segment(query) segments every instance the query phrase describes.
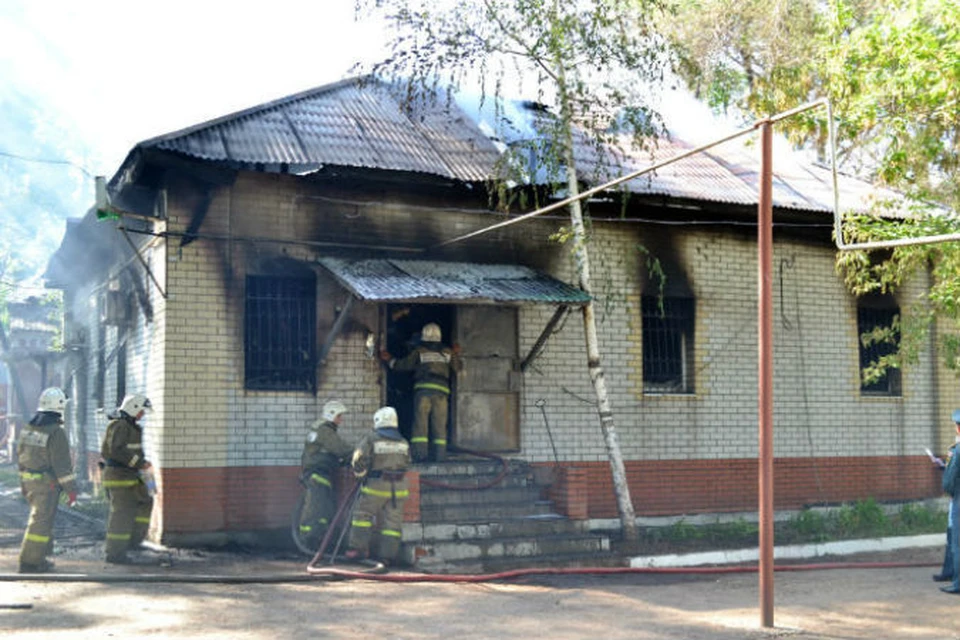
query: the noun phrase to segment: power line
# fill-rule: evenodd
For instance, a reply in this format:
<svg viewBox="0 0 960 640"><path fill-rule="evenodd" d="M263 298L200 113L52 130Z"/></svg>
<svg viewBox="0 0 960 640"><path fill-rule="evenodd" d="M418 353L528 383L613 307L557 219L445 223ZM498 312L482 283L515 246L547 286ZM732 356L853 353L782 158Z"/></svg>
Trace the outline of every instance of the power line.
<svg viewBox="0 0 960 640"><path fill-rule="evenodd" d="M94 179L94 175L84 167L68 160L47 158L28 157L0 150L0 156L3 156L29 162L52 164L67 165L75 168L79 170L89 178Z"/></svg>

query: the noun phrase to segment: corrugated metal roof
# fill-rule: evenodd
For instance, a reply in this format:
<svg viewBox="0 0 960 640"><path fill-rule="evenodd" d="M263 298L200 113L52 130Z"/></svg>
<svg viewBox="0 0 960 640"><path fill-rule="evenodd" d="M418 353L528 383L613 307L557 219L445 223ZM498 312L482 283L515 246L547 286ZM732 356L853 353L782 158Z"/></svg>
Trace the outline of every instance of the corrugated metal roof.
<svg viewBox="0 0 960 640"><path fill-rule="evenodd" d="M678 161L624 183L631 193L752 206L758 204L759 190L760 153L758 149L746 149L742 143L731 141ZM796 154L776 154L773 164L773 204L776 208L829 213L833 212L833 192L831 172L804 161ZM583 139L577 139L575 153L578 173L593 184L600 184L619 175L624 175L670 158L709 141L689 142L672 137L659 139L651 149L633 150L625 137L619 150L611 150L606 157L600 158L595 148ZM901 199L897 193L848 176L838 175L840 207L843 211L869 211L872 200L879 198Z"/></svg>
<svg viewBox="0 0 960 640"><path fill-rule="evenodd" d="M500 154L488 137L453 104L422 105L415 111L404 109L382 83L358 78L311 90L143 142L138 146L176 152L205 160L244 164L335 165L430 174L465 181L482 181L490 176Z"/></svg>
<svg viewBox="0 0 960 640"><path fill-rule="evenodd" d="M402 260L380 259L352 260L336 258L323 258L318 261L347 289L361 299L384 301L447 300L464 302L535 303L548 303L574 305L585 305L591 299L585 292L545 274L521 265L486 264L419 260Z"/></svg>
<svg viewBox="0 0 960 640"><path fill-rule="evenodd" d="M172 151L205 160L247 165L291 166L291 170L327 165L420 173L469 182L482 182L493 176L500 153L490 136L452 100L438 100L436 104L404 109L385 84L364 76L313 89L143 142L138 147ZM629 191L640 194L750 206L758 202L759 152L737 143L727 143L635 179L624 185ZM831 213L834 206L830 173L789 155L774 158L774 207L814 212ZM707 141L660 139L652 150L614 151L601 157L582 136L577 136L575 152L578 173L588 184L597 184L671 157ZM899 195L847 176L839 176L841 209L867 212L871 201L878 197L899 199ZM528 118L521 128L528 135L535 135L537 120L546 117L542 110L517 106L513 117Z"/></svg>

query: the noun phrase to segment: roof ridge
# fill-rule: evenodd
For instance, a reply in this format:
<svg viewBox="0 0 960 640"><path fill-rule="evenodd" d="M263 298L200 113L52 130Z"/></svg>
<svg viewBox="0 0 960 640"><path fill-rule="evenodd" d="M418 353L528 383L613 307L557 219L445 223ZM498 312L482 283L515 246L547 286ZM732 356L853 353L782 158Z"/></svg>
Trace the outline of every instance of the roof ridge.
<svg viewBox="0 0 960 640"><path fill-rule="evenodd" d="M306 98L333 91L352 84L358 84L370 80L373 76L368 74L353 76L319 86L250 107L226 114L206 121L144 140L136 144L134 148L149 146L193 134L208 128L214 127L229 121L281 107Z"/></svg>

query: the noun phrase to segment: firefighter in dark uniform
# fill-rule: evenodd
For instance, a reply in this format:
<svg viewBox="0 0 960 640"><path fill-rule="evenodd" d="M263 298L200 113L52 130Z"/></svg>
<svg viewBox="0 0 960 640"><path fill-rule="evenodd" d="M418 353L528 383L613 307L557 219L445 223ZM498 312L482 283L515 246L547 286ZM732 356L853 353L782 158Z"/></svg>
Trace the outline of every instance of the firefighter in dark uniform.
<svg viewBox="0 0 960 640"><path fill-rule="evenodd" d="M138 547L145 538L150 524L153 500L143 480L143 472L151 470L153 465L145 459L142 438L142 427L138 422L151 407L149 399L142 395L135 394L126 396L107 427L101 448L102 484L108 495L110 507L107 525L105 552L107 563L124 564L130 562L127 552Z"/></svg>
<svg viewBox="0 0 960 640"><path fill-rule="evenodd" d="M402 359L393 358L389 352L383 351L380 356L395 371L414 371L414 421L411 439L413 460L418 463L427 460L430 444L433 448L434 460L441 462L445 460L447 448L447 427L451 378L452 372L461 372L462 365L459 355L459 344L450 349L441 344L441 329L436 323L427 323L421 331L421 343ZM428 426L430 437L428 441Z"/></svg>
<svg viewBox="0 0 960 640"><path fill-rule="evenodd" d="M409 442L399 433L397 414L393 407L383 407L374 414L374 431L363 438L353 453L351 463L354 472L363 483L353 514L346 558L355 561L375 559L388 566L396 561L400 549L404 504L409 494L405 473L411 463ZM372 539L375 532L378 537L375 546Z"/></svg>
<svg viewBox="0 0 960 640"><path fill-rule="evenodd" d="M42 392L39 399L37 412L23 430L18 441L18 460L22 493L30 506L29 519L22 543L19 559L19 573L40 573L53 569L53 563L46 559L52 548L52 535L56 510L61 492L67 492L69 506L76 502L76 482L67 438L62 426L67 397L60 388L48 388Z"/></svg>
<svg viewBox="0 0 960 640"><path fill-rule="evenodd" d="M336 508L335 482L337 469L352 453L353 447L344 442L338 434L338 427L343 423L347 408L343 403L337 400L331 400L324 405L322 418L311 425L304 447L301 460L301 482L306 486L307 494L300 517L299 530L303 542L311 549L316 549L325 534Z"/></svg>

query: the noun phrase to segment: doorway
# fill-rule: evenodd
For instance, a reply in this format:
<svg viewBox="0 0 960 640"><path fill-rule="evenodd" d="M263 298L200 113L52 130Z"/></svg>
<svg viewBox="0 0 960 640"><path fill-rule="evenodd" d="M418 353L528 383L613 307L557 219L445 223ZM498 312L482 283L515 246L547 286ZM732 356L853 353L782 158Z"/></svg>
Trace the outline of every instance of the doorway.
<svg viewBox="0 0 960 640"><path fill-rule="evenodd" d="M432 304L390 304L386 310L386 349L393 357L400 359L404 357L420 344L420 332L425 324L433 322L441 327L442 344L450 346L453 333L456 307L452 305ZM409 440L412 434L413 416L413 376L411 372L398 372L386 367L386 404L394 407L397 411L401 434ZM451 415L455 412L456 380L451 380Z"/></svg>
<svg viewBox="0 0 960 640"><path fill-rule="evenodd" d="M517 452L520 448L519 411L521 373L518 367L518 313L515 307L490 305L392 304L386 307L386 348L394 358L402 358L419 344L422 327L431 321L440 325L443 345L461 344L464 372L452 380L447 435L449 454L464 449L494 453ZM409 372L397 372L386 368L386 402L397 410L401 433L407 438L411 437L414 414L413 407L413 375Z"/></svg>

